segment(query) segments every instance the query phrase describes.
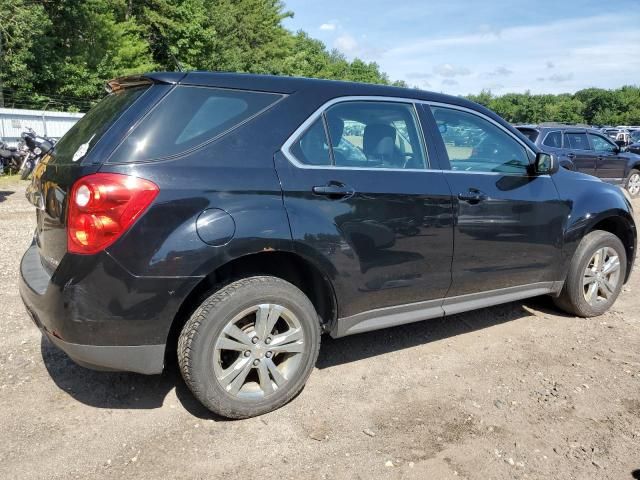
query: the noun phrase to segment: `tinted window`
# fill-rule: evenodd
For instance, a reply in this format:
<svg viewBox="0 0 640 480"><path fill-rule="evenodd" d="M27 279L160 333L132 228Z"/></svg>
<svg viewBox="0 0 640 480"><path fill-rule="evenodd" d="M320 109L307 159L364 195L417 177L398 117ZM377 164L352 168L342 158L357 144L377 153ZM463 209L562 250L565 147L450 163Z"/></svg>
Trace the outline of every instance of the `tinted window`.
<svg viewBox="0 0 640 480"><path fill-rule="evenodd" d="M309 165L331 165L331 158L323 120L321 116L304 132L296 143L291 147L291 152L299 162Z"/></svg>
<svg viewBox="0 0 640 480"><path fill-rule="evenodd" d="M539 134L538 130L534 129L526 128L518 128L519 131L527 137L533 142L535 143L537 139Z"/></svg>
<svg viewBox="0 0 640 480"><path fill-rule="evenodd" d="M548 132L543 142L543 145L554 148L562 148L562 139L561 132L558 131Z"/></svg>
<svg viewBox="0 0 640 480"><path fill-rule="evenodd" d="M325 114L335 165L339 167L348 167L402 169L425 169L427 164L418 123L413 105L401 103L366 101L340 103L329 108Z"/></svg>
<svg viewBox="0 0 640 480"><path fill-rule="evenodd" d="M595 151L602 152L607 152L614 153L617 149L615 145L604 138L597 135L592 134L588 134L592 146Z"/></svg>
<svg viewBox="0 0 640 480"><path fill-rule="evenodd" d="M565 133L565 148L584 150L591 150L587 137L586 133Z"/></svg>
<svg viewBox="0 0 640 480"><path fill-rule="evenodd" d="M432 110L448 154L452 170L513 173L525 173L529 165L529 161L524 147L510 135L494 124L476 115L455 109L433 107Z"/></svg>
<svg viewBox="0 0 640 480"><path fill-rule="evenodd" d="M110 162L133 162L164 158L181 153L215 138L225 133L258 113L279 99L280 95L266 93L198 87L177 87L162 100L141 122L111 157Z"/></svg>
<svg viewBox="0 0 640 480"><path fill-rule="evenodd" d="M132 105L147 89L147 87L120 90L110 94L103 99L76 123L60 140L56 145L54 158L53 162L60 164L79 160L93 147L108 129L128 107Z"/></svg>

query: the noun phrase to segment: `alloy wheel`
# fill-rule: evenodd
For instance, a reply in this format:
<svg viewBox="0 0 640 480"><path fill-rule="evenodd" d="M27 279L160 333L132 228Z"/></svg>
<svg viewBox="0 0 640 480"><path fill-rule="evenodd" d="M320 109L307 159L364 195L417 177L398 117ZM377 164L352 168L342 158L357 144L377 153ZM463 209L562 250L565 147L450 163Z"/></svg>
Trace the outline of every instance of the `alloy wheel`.
<svg viewBox="0 0 640 480"><path fill-rule="evenodd" d="M228 322L215 342L213 364L213 368L217 381L230 395L247 400L260 400L273 394L290 380L301 367L302 354L305 348L304 332L300 320L289 309L277 304L259 304L244 310Z"/></svg>
<svg viewBox="0 0 640 480"><path fill-rule="evenodd" d="M629 192L632 196L637 196L640 192L640 175L639 173L635 173L630 176L628 181L627 188Z"/></svg>
<svg viewBox="0 0 640 480"><path fill-rule="evenodd" d="M584 298L590 305L595 306L610 299L615 293L620 281L620 261L616 251L609 247L604 247L595 251L588 263L583 276Z"/></svg>

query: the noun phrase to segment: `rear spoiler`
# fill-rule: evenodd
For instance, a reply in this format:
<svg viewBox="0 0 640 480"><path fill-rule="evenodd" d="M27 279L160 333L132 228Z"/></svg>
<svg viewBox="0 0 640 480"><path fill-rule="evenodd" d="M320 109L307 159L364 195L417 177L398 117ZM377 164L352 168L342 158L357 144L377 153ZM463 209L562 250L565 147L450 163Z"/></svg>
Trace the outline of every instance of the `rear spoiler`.
<svg viewBox="0 0 640 480"><path fill-rule="evenodd" d="M141 75L134 75L119 77L106 82L105 88L108 93L117 92L124 89L154 84L154 83L173 84L178 84L187 73L182 72L154 72Z"/></svg>

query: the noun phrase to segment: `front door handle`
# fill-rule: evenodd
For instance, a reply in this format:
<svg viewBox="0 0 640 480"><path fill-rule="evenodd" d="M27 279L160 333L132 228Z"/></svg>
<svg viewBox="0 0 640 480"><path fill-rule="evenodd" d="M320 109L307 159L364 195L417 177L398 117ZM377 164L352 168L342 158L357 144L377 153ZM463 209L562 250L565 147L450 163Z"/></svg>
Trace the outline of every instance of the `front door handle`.
<svg viewBox="0 0 640 480"><path fill-rule="evenodd" d="M568 153L567 155L567 159L568 158L572 160L577 156L573 153Z"/></svg>
<svg viewBox="0 0 640 480"><path fill-rule="evenodd" d="M353 196L355 192L354 189L344 184L337 182L330 182L326 185L322 186L314 186L311 191L316 195L320 195L329 197L331 199L341 199Z"/></svg>
<svg viewBox="0 0 640 480"><path fill-rule="evenodd" d="M458 199L466 202L470 204L477 204L487 199L489 197L484 193L475 189L469 189L468 193L462 193L458 194Z"/></svg>

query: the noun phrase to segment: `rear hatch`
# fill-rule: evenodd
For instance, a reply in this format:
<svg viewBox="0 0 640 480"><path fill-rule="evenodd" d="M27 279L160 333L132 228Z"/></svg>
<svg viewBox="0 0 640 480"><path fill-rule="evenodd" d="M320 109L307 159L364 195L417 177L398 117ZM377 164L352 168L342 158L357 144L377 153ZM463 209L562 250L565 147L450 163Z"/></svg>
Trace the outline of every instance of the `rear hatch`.
<svg viewBox="0 0 640 480"><path fill-rule="evenodd" d="M151 93L153 80L141 77L132 77L109 83L113 90L94 107L62 137L50 154L46 155L34 171L31 184L27 190L27 199L36 206L37 224L35 238L43 265L51 274L67 251L66 215L67 209L67 196L74 182L79 178L97 171L102 163L128 129L146 110L145 105L153 104L154 98L159 92Z"/></svg>

